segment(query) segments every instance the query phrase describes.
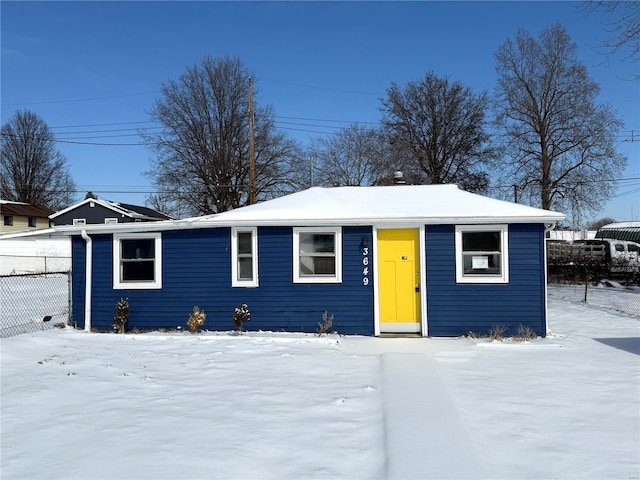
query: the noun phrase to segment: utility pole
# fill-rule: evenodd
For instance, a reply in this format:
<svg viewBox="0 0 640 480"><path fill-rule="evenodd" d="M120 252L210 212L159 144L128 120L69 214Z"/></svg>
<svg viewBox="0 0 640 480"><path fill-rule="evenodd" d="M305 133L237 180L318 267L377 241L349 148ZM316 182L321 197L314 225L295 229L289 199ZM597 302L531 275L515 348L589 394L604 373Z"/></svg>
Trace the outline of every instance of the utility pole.
<svg viewBox="0 0 640 480"><path fill-rule="evenodd" d="M249 100L248 104L249 112L249 145L250 167L249 203L249 205L255 204L256 200L255 195L255 171L254 138L254 123L253 100L253 81L252 77L249 77Z"/></svg>

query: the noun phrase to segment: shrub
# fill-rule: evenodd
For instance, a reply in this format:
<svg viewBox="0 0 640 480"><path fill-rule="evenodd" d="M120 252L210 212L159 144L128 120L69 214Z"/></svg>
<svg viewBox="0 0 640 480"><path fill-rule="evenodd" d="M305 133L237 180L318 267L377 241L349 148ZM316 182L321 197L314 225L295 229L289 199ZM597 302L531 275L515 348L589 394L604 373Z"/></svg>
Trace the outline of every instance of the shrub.
<svg viewBox="0 0 640 480"><path fill-rule="evenodd" d="M249 321L251 314L248 309L248 304L242 304L239 308L237 307L234 309L233 322L237 329L242 334L244 322Z"/></svg>
<svg viewBox="0 0 640 480"><path fill-rule="evenodd" d="M321 336L328 333L332 328L332 324L334 319L333 313L329 318L327 310L322 313L322 322L318 322L319 329L318 330L318 335Z"/></svg>
<svg viewBox="0 0 640 480"><path fill-rule="evenodd" d="M514 337L515 340L522 342L535 340L538 337L535 331L529 327L526 327L519 323L516 334Z"/></svg>
<svg viewBox="0 0 640 480"><path fill-rule="evenodd" d="M503 325L498 324L494 324L489 331L489 340L492 341L501 341L504 339L504 335L507 329L507 327Z"/></svg>
<svg viewBox="0 0 640 480"><path fill-rule="evenodd" d="M194 306L193 311L189 318L187 322L188 327L190 328L191 332L195 334L204 324L206 319L206 313L202 310L200 310L198 306Z"/></svg>
<svg viewBox="0 0 640 480"><path fill-rule="evenodd" d="M130 309L129 304L127 298L121 298L116 305L116 313L114 317L114 329L119 333L125 333L126 329L126 325L128 321Z"/></svg>

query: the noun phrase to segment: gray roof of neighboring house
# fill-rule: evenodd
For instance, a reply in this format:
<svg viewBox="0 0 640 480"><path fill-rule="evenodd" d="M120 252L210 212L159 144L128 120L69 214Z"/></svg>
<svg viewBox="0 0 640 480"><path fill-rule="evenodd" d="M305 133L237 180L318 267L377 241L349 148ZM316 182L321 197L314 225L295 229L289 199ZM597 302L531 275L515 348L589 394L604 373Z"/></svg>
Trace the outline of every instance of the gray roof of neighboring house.
<svg viewBox="0 0 640 480"><path fill-rule="evenodd" d="M150 208L141 206L123 203L100 199L88 198L80 202L50 215L49 218L54 219L81 206L91 202L93 202L120 214L132 218L137 218L147 220L171 220L171 217Z"/></svg>

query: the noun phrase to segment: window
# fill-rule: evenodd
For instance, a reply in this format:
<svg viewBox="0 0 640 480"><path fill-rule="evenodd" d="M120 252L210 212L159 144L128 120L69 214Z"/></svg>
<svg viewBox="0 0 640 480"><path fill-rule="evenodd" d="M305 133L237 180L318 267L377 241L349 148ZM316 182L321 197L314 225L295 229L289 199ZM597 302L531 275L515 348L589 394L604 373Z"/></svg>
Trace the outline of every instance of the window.
<svg viewBox="0 0 640 480"><path fill-rule="evenodd" d="M341 233L341 228L293 228L293 283L342 283Z"/></svg>
<svg viewBox="0 0 640 480"><path fill-rule="evenodd" d="M232 286L240 286L253 287L258 286L258 279L257 270L258 266L257 255L257 230L254 228L233 228L231 234L232 250Z"/></svg>
<svg viewBox="0 0 640 480"><path fill-rule="evenodd" d="M32 228L35 228L37 223L37 221L35 217L28 217L28 226Z"/></svg>
<svg viewBox="0 0 640 480"><path fill-rule="evenodd" d="M161 233L144 233L142 234L114 234L113 241L113 267L114 289L158 289L162 287L162 270L161 261L162 257L161 246Z"/></svg>
<svg viewBox="0 0 640 480"><path fill-rule="evenodd" d="M73 219L73 225L86 225L86 219L82 218L80 219Z"/></svg>
<svg viewBox="0 0 640 480"><path fill-rule="evenodd" d="M118 218L105 218L104 221L105 224L117 224L118 222Z"/></svg>
<svg viewBox="0 0 640 480"><path fill-rule="evenodd" d="M456 282L461 283L508 283L508 225L483 225L481 226L456 226L455 233L456 257Z"/></svg>
<svg viewBox="0 0 640 480"><path fill-rule="evenodd" d="M4 226L13 226L13 216L11 215L5 215L4 218Z"/></svg>

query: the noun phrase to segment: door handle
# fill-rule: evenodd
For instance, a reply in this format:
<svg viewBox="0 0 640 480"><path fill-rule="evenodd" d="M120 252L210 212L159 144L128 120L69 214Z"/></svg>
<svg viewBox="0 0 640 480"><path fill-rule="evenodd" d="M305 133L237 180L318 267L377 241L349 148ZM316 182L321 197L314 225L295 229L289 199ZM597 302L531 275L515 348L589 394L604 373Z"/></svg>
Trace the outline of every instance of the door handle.
<svg viewBox="0 0 640 480"><path fill-rule="evenodd" d="M415 292L420 292L420 285L416 285L415 288Z"/></svg>

